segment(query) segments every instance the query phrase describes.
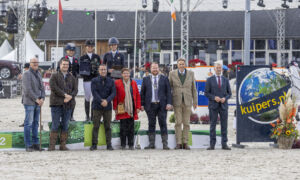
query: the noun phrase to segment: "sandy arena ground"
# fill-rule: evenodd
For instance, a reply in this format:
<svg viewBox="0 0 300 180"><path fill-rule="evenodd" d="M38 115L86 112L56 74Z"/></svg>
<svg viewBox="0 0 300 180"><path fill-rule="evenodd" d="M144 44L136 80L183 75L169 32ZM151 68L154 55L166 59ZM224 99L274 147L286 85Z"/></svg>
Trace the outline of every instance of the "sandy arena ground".
<svg viewBox="0 0 300 180"><path fill-rule="evenodd" d="M58 151L52 152L36 152L28 153L24 151L0 151L0 179L134 179L241 179L300 179L299 174L300 154L300 150L280 150L269 147L269 143L248 143L246 149L238 149L234 148L230 151L226 151L218 149L214 151L208 151L204 149L194 149L190 151L182 150L172 150L168 151L158 150L144 150L126 151L116 150L112 151L100 150L93 152L88 150L63 152ZM24 130L18 126L24 121L24 109L21 103L21 97L11 99L0 99L0 131L13 130ZM75 117L76 120L84 120L84 99L78 96ZM234 107L230 107L228 131L229 139L229 145L235 142L235 134L232 127ZM51 120L49 104L49 98L47 98L42 110L42 117L44 124ZM141 125L141 129L147 129L147 119L145 113L140 113ZM210 126L200 125L192 125L190 129L208 129ZM174 129L174 124L168 123L168 129Z"/></svg>

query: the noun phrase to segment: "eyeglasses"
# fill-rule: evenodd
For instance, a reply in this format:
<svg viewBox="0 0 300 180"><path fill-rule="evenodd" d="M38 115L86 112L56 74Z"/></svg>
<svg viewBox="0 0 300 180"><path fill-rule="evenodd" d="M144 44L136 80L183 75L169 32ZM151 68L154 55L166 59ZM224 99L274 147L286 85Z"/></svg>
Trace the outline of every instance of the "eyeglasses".
<svg viewBox="0 0 300 180"><path fill-rule="evenodd" d="M39 64L39 62L31 62L29 63L35 64Z"/></svg>

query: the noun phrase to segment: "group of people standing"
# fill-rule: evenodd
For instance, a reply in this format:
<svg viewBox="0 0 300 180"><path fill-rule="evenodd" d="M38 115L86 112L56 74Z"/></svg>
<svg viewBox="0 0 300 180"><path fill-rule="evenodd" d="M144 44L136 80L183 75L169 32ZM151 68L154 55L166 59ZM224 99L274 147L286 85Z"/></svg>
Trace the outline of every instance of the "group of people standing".
<svg viewBox="0 0 300 180"><path fill-rule="evenodd" d="M137 84L134 80L130 78L130 70L124 67L124 56L118 52L118 47L119 41L115 38L110 38L108 43L111 51L105 54L102 63L98 54L94 54L94 42L90 40L86 40L86 54L81 56L79 61L74 57L75 51L75 45L71 43L67 44L66 49L66 56L60 59L58 65L57 72L52 74L50 80L50 87L51 91L50 102L52 121L49 146L48 151L54 151L58 135L60 138L60 150L69 150L66 146L68 135L69 120L74 120L73 115L76 103L75 100L78 90L78 76L83 77L83 83L85 98L85 108L86 120L93 120L92 141L91 151L96 150L98 142L98 135L101 119L103 119L104 124L107 148L109 150L113 150L111 142L111 130L112 110L115 110L115 119L120 121L120 130L121 148L126 150L126 144L132 151L134 148L134 121L138 119L138 115L140 111L146 111L149 123L148 129L149 145L144 149L155 149L156 125L157 118L160 127L163 150L169 150L168 146L167 111L174 109L175 113L175 121L176 145L175 149L183 149L190 150L188 144L190 125L189 125L192 108L197 109L198 98L194 74L193 72L185 68L185 60L181 58L177 60L178 70L174 70L169 74L169 78L159 72L159 64L154 61L151 65L151 74L143 79L140 93ZM23 92L22 101L25 107L24 140L27 151L42 150L39 145L38 132L38 125L41 108L45 99L45 90L43 85L42 78L38 70L38 61L35 57L30 60L30 69L23 74ZM222 136L222 144L223 149L230 149L227 145L227 115L224 111L228 108L227 101L231 94L229 84L227 79L223 77L221 83L214 85L221 80L215 77L216 82L209 84L206 88L205 94L209 99L210 117L212 122L215 122L217 114L221 115ZM210 150L214 149L215 141L215 124L212 123ZM219 66L215 66L216 71Z"/></svg>

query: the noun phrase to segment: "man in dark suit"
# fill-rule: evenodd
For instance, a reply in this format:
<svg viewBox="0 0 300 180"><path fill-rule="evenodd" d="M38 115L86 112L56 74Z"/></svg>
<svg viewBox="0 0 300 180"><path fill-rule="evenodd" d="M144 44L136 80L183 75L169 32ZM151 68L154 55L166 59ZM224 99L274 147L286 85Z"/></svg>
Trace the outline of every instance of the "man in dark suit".
<svg viewBox="0 0 300 180"><path fill-rule="evenodd" d="M222 75L222 61L216 61L214 66L215 74L207 79L205 87L205 95L209 100L209 104L208 109L209 107L210 125L210 147L207 148L207 150L214 150L214 149L216 142L216 125L218 117L218 115L220 116L221 126L222 145L222 149L227 150L232 150L228 147L227 143L228 139L227 138L227 132L228 110L228 100L231 96L231 92L230 85L228 79L223 76Z"/></svg>
<svg viewBox="0 0 300 180"><path fill-rule="evenodd" d="M151 66L151 75L143 78L143 81L141 91L141 106L142 104L141 111L146 110L148 118L149 124L148 128L149 144L145 149L155 149L155 136L156 118L157 116L161 132L161 136L164 150L169 150L168 143L168 135L166 119L168 110L171 110L172 106L172 99L170 86L168 78L163 75L164 74L159 74L159 66L157 62L153 62Z"/></svg>

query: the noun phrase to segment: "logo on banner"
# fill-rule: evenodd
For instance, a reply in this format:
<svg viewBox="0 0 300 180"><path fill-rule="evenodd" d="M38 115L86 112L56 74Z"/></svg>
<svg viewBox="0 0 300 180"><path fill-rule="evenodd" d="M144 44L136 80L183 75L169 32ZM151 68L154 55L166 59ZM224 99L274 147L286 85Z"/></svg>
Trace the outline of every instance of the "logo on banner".
<svg viewBox="0 0 300 180"><path fill-rule="evenodd" d="M287 92L290 87L290 83L282 76L278 73L267 68L260 68L253 71L246 76L241 83L238 95L238 100L240 105L238 110L240 111L242 116L247 116L247 118L257 123L262 124L268 124L275 121L279 117L279 113L277 109L281 102L283 102Z"/></svg>

